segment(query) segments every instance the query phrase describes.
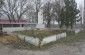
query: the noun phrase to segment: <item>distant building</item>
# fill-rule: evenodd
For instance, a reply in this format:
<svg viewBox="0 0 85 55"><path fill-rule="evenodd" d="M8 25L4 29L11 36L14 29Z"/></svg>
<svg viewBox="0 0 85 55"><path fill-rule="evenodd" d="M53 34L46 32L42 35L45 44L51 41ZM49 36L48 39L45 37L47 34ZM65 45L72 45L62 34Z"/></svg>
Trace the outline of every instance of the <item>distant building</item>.
<svg viewBox="0 0 85 55"><path fill-rule="evenodd" d="M12 20L4 19L0 19L0 28L2 28L2 31L5 32L11 32L16 31L27 30L28 27L28 29L32 27L36 27L36 23L29 23L29 20L19 20L19 23L18 20L14 20L17 22L15 22ZM10 21L11 21L11 22L10 23Z"/></svg>

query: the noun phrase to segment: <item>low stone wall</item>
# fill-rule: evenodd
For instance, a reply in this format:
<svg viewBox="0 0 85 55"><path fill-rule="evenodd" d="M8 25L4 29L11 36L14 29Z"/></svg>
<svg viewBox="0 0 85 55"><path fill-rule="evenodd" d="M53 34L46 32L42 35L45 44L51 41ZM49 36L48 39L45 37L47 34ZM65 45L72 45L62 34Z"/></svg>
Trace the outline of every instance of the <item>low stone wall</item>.
<svg viewBox="0 0 85 55"><path fill-rule="evenodd" d="M37 46L42 46L51 42L54 42L61 38L62 38L66 37L66 33L59 33L61 34L54 35L47 37L43 38L43 39L41 42L40 39L38 38L36 38L29 36L22 35L18 34L18 36L20 39L25 41L33 45ZM40 45L39 45L40 41L41 43Z"/></svg>
<svg viewBox="0 0 85 55"><path fill-rule="evenodd" d="M46 37L41 40L38 38L36 38L29 36L22 35L18 34L18 37L22 40L24 40L29 43L36 46L42 46L49 43L57 41L59 39L66 37L67 33L66 35L66 32L62 33L59 34ZM80 29L76 29L75 32L75 34L79 33L81 30Z"/></svg>
<svg viewBox="0 0 85 55"><path fill-rule="evenodd" d="M4 29L3 27L3 32L8 32L19 31L28 30L32 28L24 27L5 27Z"/></svg>
<svg viewBox="0 0 85 55"><path fill-rule="evenodd" d="M18 38L22 39L20 40L25 40L25 37L27 36L18 34Z"/></svg>
<svg viewBox="0 0 85 55"><path fill-rule="evenodd" d="M36 28L41 28L39 29L45 28L45 25L43 24L38 24L37 23Z"/></svg>
<svg viewBox="0 0 85 55"><path fill-rule="evenodd" d="M57 40L56 35L52 35L54 36L51 36L43 38L43 40L41 42L41 46L48 43L53 42L55 42Z"/></svg>
<svg viewBox="0 0 85 55"><path fill-rule="evenodd" d="M59 39L66 37L66 33L61 33L59 34L47 37L44 38L41 43L41 46L47 44L51 42L54 42L58 40Z"/></svg>
<svg viewBox="0 0 85 55"><path fill-rule="evenodd" d="M75 32L76 35L78 33L82 30L80 29L76 29Z"/></svg>
<svg viewBox="0 0 85 55"><path fill-rule="evenodd" d="M39 46L39 40L40 42L39 38L36 38L29 36L22 35L18 34L18 36L20 39L25 41L33 45L38 46Z"/></svg>
<svg viewBox="0 0 85 55"><path fill-rule="evenodd" d="M25 41L36 46L39 46L39 38L35 38L29 37L25 37Z"/></svg>
<svg viewBox="0 0 85 55"><path fill-rule="evenodd" d="M66 33L67 32L58 34L56 38L58 39L66 37Z"/></svg>

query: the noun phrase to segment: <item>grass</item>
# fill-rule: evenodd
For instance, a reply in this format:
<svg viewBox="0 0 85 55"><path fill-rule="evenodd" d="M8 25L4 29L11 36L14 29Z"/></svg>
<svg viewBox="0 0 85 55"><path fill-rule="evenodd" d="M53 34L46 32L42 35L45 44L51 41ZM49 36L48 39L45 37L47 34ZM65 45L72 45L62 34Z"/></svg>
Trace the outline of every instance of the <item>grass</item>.
<svg viewBox="0 0 85 55"><path fill-rule="evenodd" d="M35 49L36 47L30 44L26 43L26 42L19 39L16 35L17 34L11 34L13 35L4 36L0 36L0 45L8 46L15 49Z"/></svg>
<svg viewBox="0 0 85 55"><path fill-rule="evenodd" d="M73 34L69 35L65 38L63 38L57 41L57 42L62 43L72 43L81 39L85 39L85 31L81 31L81 32L77 34Z"/></svg>
<svg viewBox="0 0 85 55"><path fill-rule="evenodd" d="M55 35L59 33L62 33L64 31L60 30L28 30L30 31L24 30L26 31L21 31L17 32L17 33L25 35L30 36L41 38L47 37L48 36Z"/></svg>
<svg viewBox="0 0 85 55"><path fill-rule="evenodd" d="M13 35L4 36L0 36L0 45L2 45L7 46L14 49L21 49L34 50L40 50L41 48L40 47L36 47L33 45L19 39L16 34L11 34Z"/></svg>
<svg viewBox="0 0 85 55"><path fill-rule="evenodd" d="M60 39L55 42L50 43L42 47L43 48L48 48L56 44L65 44L66 45L71 44L80 40L85 40L85 31L81 31L81 32L77 34L73 34L73 33L64 38Z"/></svg>
<svg viewBox="0 0 85 55"><path fill-rule="evenodd" d="M34 50L44 50L50 48L54 45L59 44L68 44L69 43L70 44L76 42L81 39L84 40L85 40L85 31L81 31L80 33L76 34L77 35L71 34L69 35L65 38L60 39L55 42L50 43L46 45L40 47L36 47L32 45L25 42L26 41L20 41L22 40L18 39L16 35L12 35L1 37L0 38L0 44L9 45L13 48L16 49L21 49Z"/></svg>
<svg viewBox="0 0 85 55"><path fill-rule="evenodd" d="M50 48L54 45L59 44L68 44L69 43L70 44L75 42L81 39L83 39L81 40L85 39L85 31L81 31L80 33L76 34L70 33L67 37L60 39L55 42L50 43L40 47L36 47L32 45L22 41L20 41L24 44L19 43L23 46L27 48L24 49L35 50L41 50Z"/></svg>

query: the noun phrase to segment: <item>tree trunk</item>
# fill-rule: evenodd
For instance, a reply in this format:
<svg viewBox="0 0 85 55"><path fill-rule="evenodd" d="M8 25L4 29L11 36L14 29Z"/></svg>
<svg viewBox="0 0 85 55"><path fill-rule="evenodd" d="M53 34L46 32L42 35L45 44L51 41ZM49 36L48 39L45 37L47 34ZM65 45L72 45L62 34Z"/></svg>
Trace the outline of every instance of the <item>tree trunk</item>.
<svg viewBox="0 0 85 55"><path fill-rule="evenodd" d="M21 18L21 16L19 16L18 19L18 24Z"/></svg>
<svg viewBox="0 0 85 55"><path fill-rule="evenodd" d="M9 15L7 15L10 22L11 24L11 19Z"/></svg>
<svg viewBox="0 0 85 55"><path fill-rule="evenodd" d="M73 29L73 23L71 21L70 27L71 25L71 29Z"/></svg>
<svg viewBox="0 0 85 55"><path fill-rule="evenodd" d="M38 24L38 10L36 10L36 21Z"/></svg>
<svg viewBox="0 0 85 55"><path fill-rule="evenodd" d="M48 20L47 23L47 28L50 28L50 20Z"/></svg>

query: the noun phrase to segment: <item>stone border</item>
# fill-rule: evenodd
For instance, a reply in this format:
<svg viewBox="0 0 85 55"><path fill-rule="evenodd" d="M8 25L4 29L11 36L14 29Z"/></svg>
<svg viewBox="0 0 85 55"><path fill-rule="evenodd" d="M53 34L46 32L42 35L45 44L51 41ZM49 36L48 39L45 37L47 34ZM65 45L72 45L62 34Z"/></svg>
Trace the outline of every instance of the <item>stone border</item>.
<svg viewBox="0 0 85 55"><path fill-rule="evenodd" d="M30 36L26 36L24 35L18 34L18 38L19 38L24 41L26 41L26 42L36 46L39 46L39 40L40 42L39 38L35 38Z"/></svg>
<svg viewBox="0 0 85 55"><path fill-rule="evenodd" d="M20 39L25 41L29 43L38 47L38 46L42 46L49 43L57 41L59 39L66 37L67 33L66 35L66 32L62 33L59 34L46 37L41 40L40 39L36 37L36 38L29 36L18 34L18 36ZM80 29L76 29L75 31L74 29L75 34L79 33L81 30Z"/></svg>
<svg viewBox="0 0 85 55"><path fill-rule="evenodd" d="M82 30L80 29L76 29L75 32L76 35L78 33Z"/></svg>
<svg viewBox="0 0 85 55"><path fill-rule="evenodd" d="M43 38L43 40L41 42L41 46L42 46L49 43L57 41L59 39L66 37L66 32L64 33L62 33L55 35Z"/></svg>
<svg viewBox="0 0 85 55"><path fill-rule="evenodd" d="M38 47L38 46L42 46L51 42L54 42L61 38L62 38L66 37L66 33L60 33L60 34L49 36L42 39L42 41L38 38L36 38L29 36L18 34L18 36L20 39L25 41L29 43ZM40 44L40 42L41 42L41 43Z"/></svg>

